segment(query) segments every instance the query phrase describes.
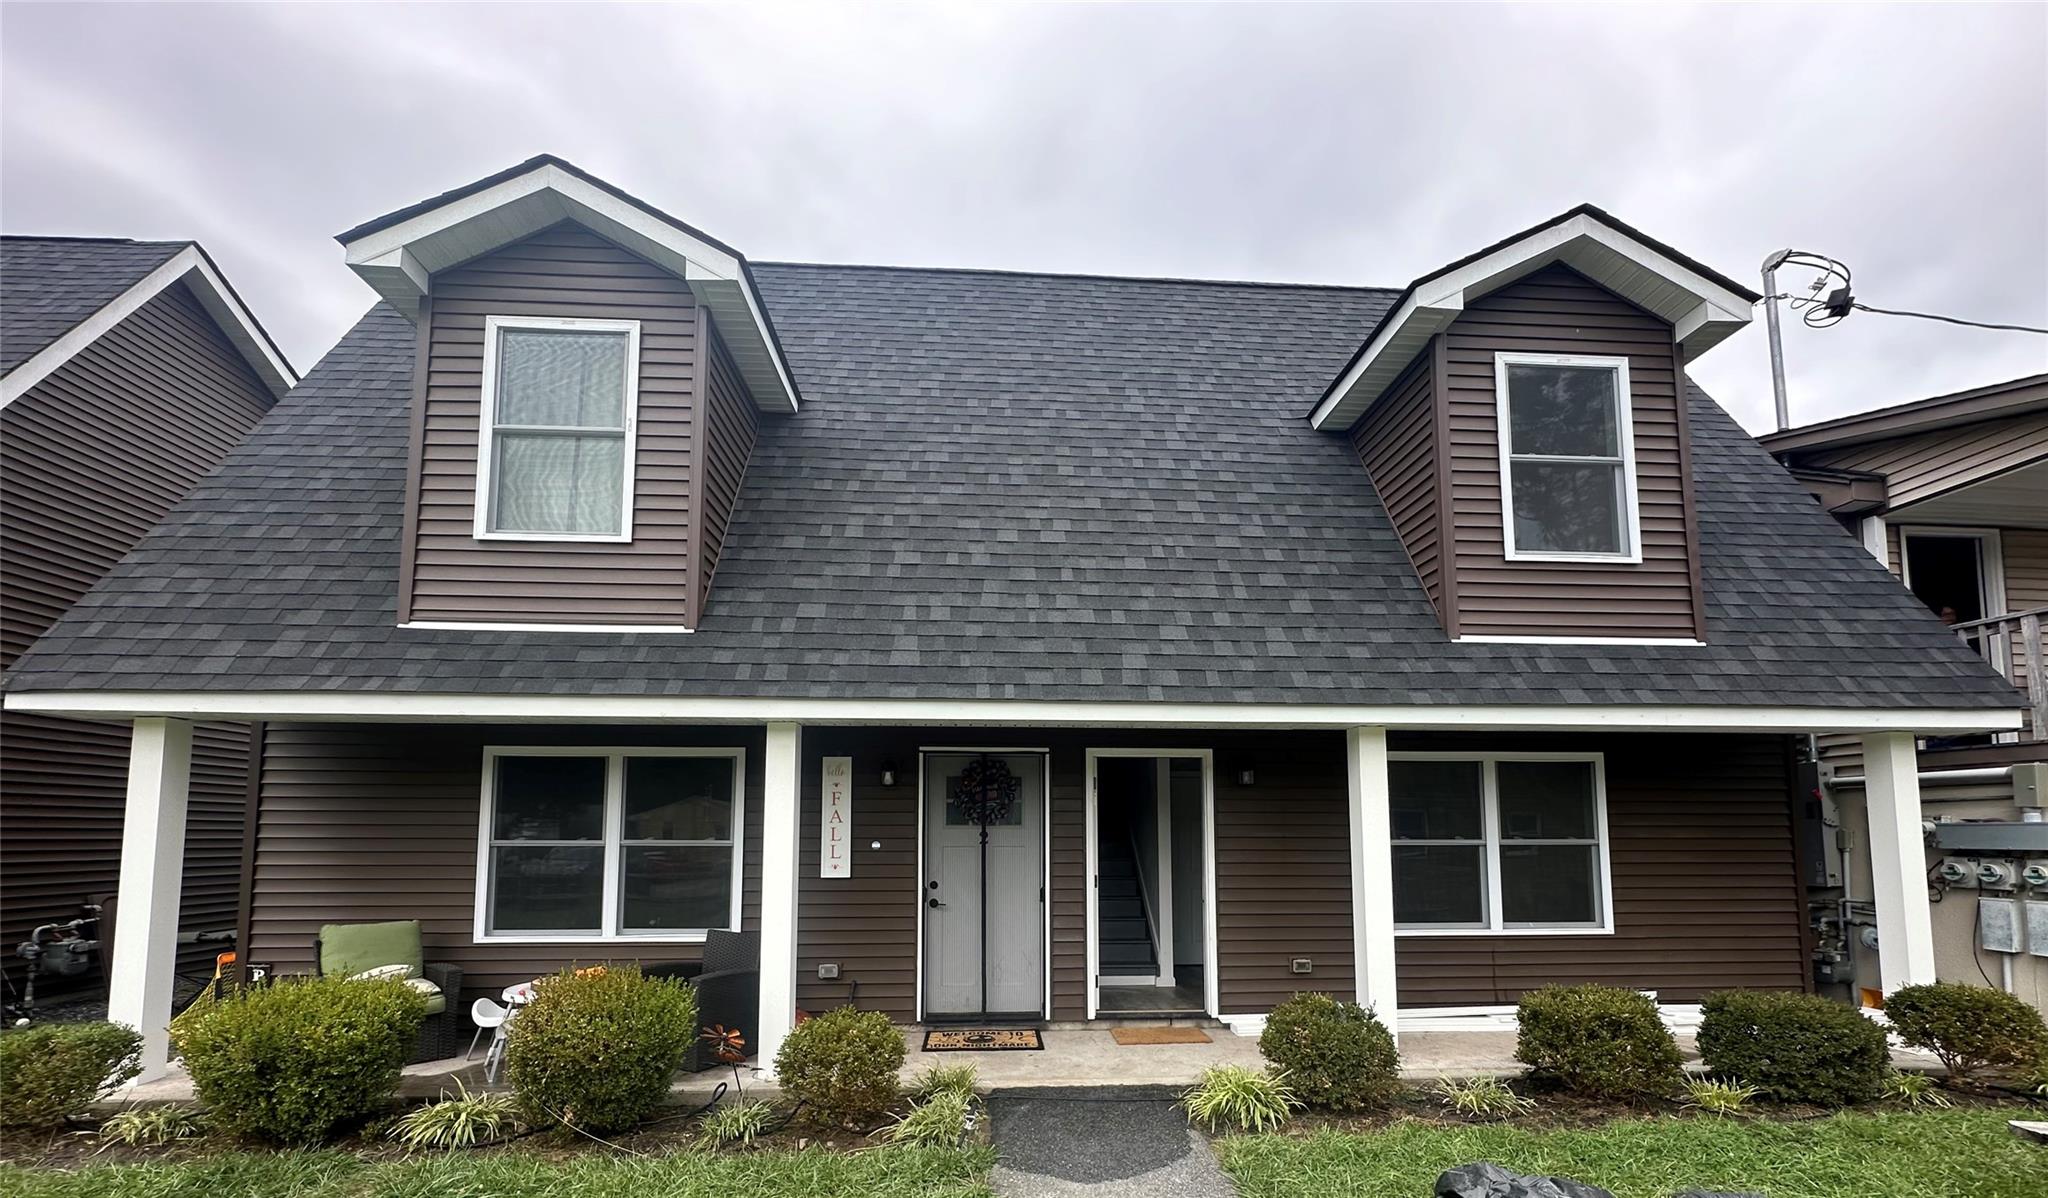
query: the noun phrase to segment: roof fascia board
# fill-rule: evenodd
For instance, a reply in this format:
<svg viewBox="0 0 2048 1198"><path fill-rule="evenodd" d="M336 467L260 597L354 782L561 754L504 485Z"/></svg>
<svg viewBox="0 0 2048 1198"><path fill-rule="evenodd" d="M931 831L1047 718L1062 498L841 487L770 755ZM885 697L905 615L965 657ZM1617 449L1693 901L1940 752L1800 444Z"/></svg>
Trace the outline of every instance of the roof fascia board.
<svg viewBox="0 0 2048 1198"><path fill-rule="evenodd" d="M1879 441L1891 440L2048 409L2048 375L2036 375L1949 395L1910 402L1759 436L1759 443L1774 454L1836 449Z"/></svg>
<svg viewBox="0 0 2048 1198"><path fill-rule="evenodd" d="M184 280L200 303L277 400L297 384L298 377L197 243L187 246L73 328L0 379L0 408L12 403L172 285Z"/></svg>
<svg viewBox="0 0 2048 1198"><path fill-rule="evenodd" d="M1587 241L1618 254L1643 270L1662 277L1698 299L1687 312L1668 315L1690 360L1749 322L1751 305L1743 296L1591 214L1583 213L1533 231L1467 264L1417 282L1396 312L1379 326L1370 343L1312 413L1311 423L1316 429L1348 427L1406 366L1412 354L1391 353L1409 321L1433 326L1419 338L1422 343L1472 301L1556 261L1571 265L1570 249Z"/></svg>
<svg viewBox="0 0 2048 1198"><path fill-rule="evenodd" d="M512 243L564 218L574 220L684 279L715 311L744 312L747 320L725 322L728 338L743 329L758 345L768 370L752 372L747 383L764 410L796 411L798 393L741 258L554 164L541 163L529 171L344 243L345 261L385 297L412 311L427 291L426 275ZM424 248L449 242L463 228L482 230L481 236L463 240L453 255L437 255Z"/></svg>
<svg viewBox="0 0 2048 1198"><path fill-rule="evenodd" d="M913 699L881 700L634 696L534 696L305 692L26 691L5 696L5 709L106 720L156 716L241 719L593 722L678 722L738 725L780 720L823 725L944 725L1327 729L1367 726L1422 730L1690 731L1752 732L2007 731L2020 727L2019 709L1880 709L1683 705L1427 706L1155 703Z"/></svg>

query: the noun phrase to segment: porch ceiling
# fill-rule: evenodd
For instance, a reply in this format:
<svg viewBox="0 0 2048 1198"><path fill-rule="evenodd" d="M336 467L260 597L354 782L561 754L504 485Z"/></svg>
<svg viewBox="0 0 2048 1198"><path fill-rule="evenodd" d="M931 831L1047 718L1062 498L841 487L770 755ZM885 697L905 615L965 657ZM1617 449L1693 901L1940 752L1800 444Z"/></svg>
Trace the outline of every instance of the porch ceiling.
<svg viewBox="0 0 2048 1198"><path fill-rule="evenodd" d="M2002 528L2048 529L2048 458L2004 474L1939 495L1931 499L1893 510L1886 518L1897 523L1933 523Z"/></svg>

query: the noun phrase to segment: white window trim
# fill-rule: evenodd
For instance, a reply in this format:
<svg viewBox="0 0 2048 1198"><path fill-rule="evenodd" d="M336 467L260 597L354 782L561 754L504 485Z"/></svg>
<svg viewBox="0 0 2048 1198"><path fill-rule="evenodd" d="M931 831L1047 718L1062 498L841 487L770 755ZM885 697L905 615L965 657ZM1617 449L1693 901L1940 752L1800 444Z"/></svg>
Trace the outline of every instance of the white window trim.
<svg viewBox="0 0 2048 1198"><path fill-rule="evenodd" d="M1642 553L1636 458L1632 424L1632 394L1627 357L1500 352L1495 355L1496 414L1503 543L1506 560L1622 564L1641 564ZM1613 465L1611 458L1570 455L1513 455L1512 448L1508 367L1515 365L1556 366L1607 369L1615 373L1618 446L1624 486L1623 553L1568 553L1517 550L1512 495L1512 459L1517 456L1555 462Z"/></svg>
<svg viewBox="0 0 2048 1198"><path fill-rule="evenodd" d="M480 541L600 543L628 543L632 542L635 490L640 324L638 320L486 316L481 382L473 537ZM497 398L496 380L501 331L509 329L564 330L625 333L627 342L624 380L620 533L596 534L499 531L490 528Z"/></svg>
<svg viewBox="0 0 2048 1198"><path fill-rule="evenodd" d="M1611 935L1614 931L1614 907L1604 754L1599 752L1447 752L1407 751L1388 753L1389 761L1465 761L1482 763L1483 818L1487 897L1486 926L1395 925L1396 937L1519 936L1562 936ZM1593 772L1600 912L1600 923L1521 927L1503 926L1502 913L1497 767L1502 762L1557 762L1590 762ZM1393 838L1395 846L1405 842Z"/></svg>
<svg viewBox="0 0 2048 1198"><path fill-rule="evenodd" d="M706 929L619 931L619 884L623 860L623 803L625 759L637 757L713 757L731 759L733 776L731 895L728 929L742 929L745 842L745 749L734 747L610 746L541 746L509 745L484 748L472 936L477 944L702 944ZM602 930L595 932L492 932L489 927L496 768L500 758L545 756L606 758Z"/></svg>

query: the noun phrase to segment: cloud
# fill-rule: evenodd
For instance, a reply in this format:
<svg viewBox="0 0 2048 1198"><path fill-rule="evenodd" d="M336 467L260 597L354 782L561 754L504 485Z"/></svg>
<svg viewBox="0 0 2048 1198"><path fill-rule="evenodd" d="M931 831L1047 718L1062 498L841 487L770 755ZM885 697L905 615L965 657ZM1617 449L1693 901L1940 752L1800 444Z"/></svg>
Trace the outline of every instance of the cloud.
<svg viewBox="0 0 2048 1198"><path fill-rule="evenodd" d="M201 237L303 368L370 302L330 239L336 230L545 150L561 154L761 257L1395 285L1585 199L1745 281L1770 249L1797 245L1848 260L1867 302L1998 320L2048 324L2048 8L2009 7L931 6L16 6L0 15L0 212L9 231ZM1832 330L1786 332L1795 417L1804 421L2048 369L2048 340L1859 314ZM1770 391L1761 329L1745 331L1694 366L1695 376L1754 429L1768 427Z"/></svg>

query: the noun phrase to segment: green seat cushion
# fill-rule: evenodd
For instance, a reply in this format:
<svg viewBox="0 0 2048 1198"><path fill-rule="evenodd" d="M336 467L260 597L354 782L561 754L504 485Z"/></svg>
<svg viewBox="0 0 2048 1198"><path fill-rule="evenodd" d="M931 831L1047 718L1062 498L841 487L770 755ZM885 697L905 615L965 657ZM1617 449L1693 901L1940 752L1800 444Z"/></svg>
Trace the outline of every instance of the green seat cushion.
<svg viewBox="0 0 2048 1198"><path fill-rule="evenodd" d="M352 976L377 967L398 964L409 965L412 978L422 976L423 957L420 923L416 919L376 923L323 925L320 930L320 971L326 975Z"/></svg>

